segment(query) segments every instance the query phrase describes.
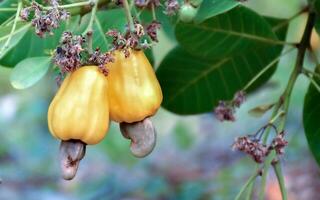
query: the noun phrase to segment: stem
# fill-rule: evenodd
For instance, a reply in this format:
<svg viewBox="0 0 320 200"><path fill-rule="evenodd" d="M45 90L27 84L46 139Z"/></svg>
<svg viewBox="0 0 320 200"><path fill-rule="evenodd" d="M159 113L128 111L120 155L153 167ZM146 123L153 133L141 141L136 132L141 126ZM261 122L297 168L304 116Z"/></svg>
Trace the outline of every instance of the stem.
<svg viewBox="0 0 320 200"><path fill-rule="evenodd" d="M77 7L87 6L92 4L92 1L89 0L89 1L75 3L69 4L58 6L58 8L62 8L65 9ZM43 7L43 9L48 10L54 8L52 7L48 6L50 7Z"/></svg>
<svg viewBox="0 0 320 200"><path fill-rule="evenodd" d="M10 17L0 25L0 27L8 25L14 21L15 15L13 15Z"/></svg>
<svg viewBox="0 0 320 200"><path fill-rule="evenodd" d="M247 189L247 191L246 195L245 200L251 200L252 198L251 199L252 195L255 182L255 180L251 182Z"/></svg>
<svg viewBox="0 0 320 200"><path fill-rule="evenodd" d="M251 200L252 198L252 197L254 190L253 191L256 179L255 180L251 182L247 189L247 191L246 195L245 200ZM259 170L259 165L256 165L255 170L260 176L261 174L261 170Z"/></svg>
<svg viewBox="0 0 320 200"><path fill-rule="evenodd" d="M266 186L267 178L268 171L271 165L272 161L276 155L276 153L273 149L273 151L271 151L269 155L267 157L264 163L263 173L261 183L261 189L259 195L259 200L264 200L265 194L265 190Z"/></svg>
<svg viewBox="0 0 320 200"><path fill-rule="evenodd" d="M277 113L269 122L269 124L273 124L276 120L284 114L286 113L283 111L279 111L281 112L277 112Z"/></svg>
<svg viewBox="0 0 320 200"><path fill-rule="evenodd" d="M69 4L58 6L58 8L68 9L69 8L81 7L90 5L93 3L90 1L84 1L86 2L81 2ZM13 12L17 10L19 8L15 7L13 8L0 8L0 12ZM41 7L45 10L48 10L54 8L51 6L43 6Z"/></svg>
<svg viewBox="0 0 320 200"><path fill-rule="evenodd" d="M283 200L287 200L287 194L285 186L285 182L284 177L282 174L282 170L281 167L280 162L277 162L277 163L273 165L273 168L276 174L278 181Z"/></svg>
<svg viewBox="0 0 320 200"><path fill-rule="evenodd" d="M12 12L17 11L17 8L0 8L0 12Z"/></svg>
<svg viewBox="0 0 320 200"><path fill-rule="evenodd" d="M274 113L277 113L281 106L282 104L283 106L283 110L287 116L291 95L294 85L299 75L302 71L302 68L306 50L310 45L309 43L316 16L314 12L310 12L308 16L308 18L304 33L300 42L298 46L298 52L296 60L296 63L293 72L292 72L288 83L284 92L281 96L276 106ZM278 171L280 170L277 171L277 176L279 184L281 184L284 191L282 191L282 199L285 200L287 199L286 194L283 178L282 170ZM281 133L284 129L285 124L287 119L285 116L280 123L279 128ZM272 159L276 158L275 150L271 150L273 151L269 154L273 154ZM264 189L263 187L261 196L262 194L264 197ZM270 167L267 165L265 165L265 169ZM263 170L266 172L267 174L267 170ZM266 138L265 142L268 139Z"/></svg>
<svg viewBox="0 0 320 200"><path fill-rule="evenodd" d="M315 71L311 71L311 70L304 68L302 68L302 73L309 77L310 75L310 77L314 76L320 79L320 74Z"/></svg>
<svg viewBox="0 0 320 200"><path fill-rule="evenodd" d="M309 12L307 23L301 40L297 46L298 48L298 52L294 69L290 76L288 83L284 92L280 97L278 102L275 106L274 110L272 114L272 119L278 115L279 110L283 105L283 113L287 114L289 106L289 103L292 91L297 78L302 71L302 67L305 54L306 50L310 45L309 43L316 16L314 12ZM283 175L281 170L277 167L277 178L282 191L281 190L283 200L287 200L286 190L285 187ZM272 161L276 156L275 150L272 150L265 161L264 170L263 176L267 176L267 169L269 168ZM285 116L281 122L279 132L283 131L286 121L286 116ZM260 199L264 197L265 184L262 180L262 185L263 187L260 193ZM269 133L264 136L263 142L266 143ZM254 173L251 177L257 176ZM268 133L270 129L271 128L267 128ZM252 182L250 177L250 182Z"/></svg>
<svg viewBox="0 0 320 200"><path fill-rule="evenodd" d="M83 35L85 34L87 35L88 45L88 50L89 54L92 54L93 52L93 40L92 42L93 38L92 39L93 35L93 23L96 16L95 16L96 14L99 2L99 0L96 0L94 3L94 5L92 9L91 14L90 20L86 30L84 31Z"/></svg>
<svg viewBox="0 0 320 200"><path fill-rule="evenodd" d="M292 72L288 83L286 89L283 94L281 98L285 99L284 104L284 110L287 115L291 94L295 83L298 77L302 70L305 53L307 49L310 45L310 41L312 30L314 26L316 15L314 12L310 12L308 16L308 18L306 26L301 40L298 46L298 52L295 66L293 72ZM286 122L286 118L284 118L284 120L280 123L279 127L281 132L283 130Z"/></svg>
<svg viewBox="0 0 320 200"><path fill-rule="evenodd" d="M143 11L145 7L142 8L139 13L137 11L135 7L135 5L132 9L134 13L134 15L138 21L141 21L140 18L141 11ZM147 35L147 38L146 38L149 44L154 45L154 43L150 37L150 36ZM156 16L153 16L153 18L156 17ZM155 15L155 13L153 14Z"/></svg>
<svg viewBox="0 0 320 200"><path fill-rule="evenodd" d="M17 9L16 14L13 25L12 24L12 28L9 36L4 45L0 51L0 56L7 47L8 49L8 46L10 42L12 37L13 37L15 29L16 29L17 22L19 19L20 12L22 8L22 3L21 0L18 4L18 8Z"/></svg>
<svg viewBox="0 0 320 200"><path fill-rule="evenodd" d="M156 16L155 7L153 3L151 5L152 16L154 21L156 20Z"/></svg>
<svg viewBox="0 0 320 200"><path fill-rule="evenodd" d="M309 9L309 7L306 7L304 8L300 11L287 19L283 22L272 28L273 31L276 31L286 25L291 21L302 14L303 13L308 11Z"/></svg>
<svg viewBox="0 0 320 200"><path fill-rule="evenodd" d="M320 87L316 81L312 78L313 77L308 74L305 74L310 81L312 85L313 83L314 86L318 91L320 94Z"/></svg>
<svg viewBox="0 0 320 200"><path fill-rule="evenodd" d="M59 6L59 8L63 8L68 9L71 15L77 15L79 14L84 15L92 10L92 8L95 4L92 6L93 2L94 4L93 0L89 0L85 2L81 2L69 4ZM102 6L111 1L109 0L100 0L98 4L98 7ZM53 7L41 7L46 10L53 8Z"/></svg>
<svg viewBox="0 0 320 200"><path fill-rule="evenodd" d="M251 80L249 83L247 83L243 89L244 91L246 90L256 81L267 71L272 67L284 56L290 52L294 49L296 48L290 48L290 49L286 51L273 60L263 69L252 79Z"/></svg>
<svg viewBox="0 0 320 200"><path fill-rule="evenodd" d="M131 32L133 32L135 28L134 29L134 24L130 8L128 2L128 0L123 0L123 5L125 13L129 26L130 33Z"/></svg>
<svg viewBox="0 0 320 200"><path fill-rule="evenodd" d="M259 174L260 173L256 172L252 175L251 175L245 184L241 189L237 196L236 196L235 200L240 200L242 196L249 186L254 182L256 178Z"/></svg>

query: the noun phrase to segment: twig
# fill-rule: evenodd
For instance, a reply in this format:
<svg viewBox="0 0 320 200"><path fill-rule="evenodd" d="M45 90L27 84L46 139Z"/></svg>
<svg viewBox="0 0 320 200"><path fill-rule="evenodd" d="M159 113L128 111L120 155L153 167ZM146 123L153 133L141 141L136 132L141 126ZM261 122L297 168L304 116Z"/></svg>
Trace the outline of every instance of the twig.
<svg viewBox="0 0 320 200"><path fill-rule="evenodd" d="M17 11L17 8L0 8L0 12L12 12Z"/></svg>
<svg viewBox="0 0 320 200"><path fill-rule="evenodd" d="M309 77L310 75L311 77L314 76L320 79L320 74L314 71L308 70L310 69L302 68L302 73Z"/></svg>
<svg viewBox="0 0 320 200"><path fill-rule="evenodd" d="M316 14L312 11L310 11L308 17L307 23L301 40L297 46L298 48L298 52L294 69L290 76L290 78L284 92L280 97L278 103L276 104L271 118L274 118L278 113L280 108L283 107L283 112L287 115L289 106L291 94L295 83L299 75L302 71L303 60L304 60L306 50L310 45L309 43L313 27L314 27L315 20ZM284 181L283 175L281 170L277 170L277 177L279 184L281 188L282 199L287 200L287 194ZM268 173L267 169L269 169L271 163L267 162L270 158L271 162L276 156L275 150L272 150L269 155L265 162L263 174L263 178L264 180ZM286 117L283 117L279 126L280 133L284 130L284 128L286 121ZM265 190L265 183L262 179L262 189L260 192L259 197L263 199ZM267 132L264 136L263 142L266 143L270 129L268 128ZM253 177L257 174L254 173L251 177ZM250 177L250 182L252 181Z"/></svg>
<svg viewBox="0 0 320 200"><path fill-rule="evenodd" d="M282 170L281 167L280 162L275 162L277 163L273 165L273 168L276 174L278 181L283 200L287 199L287 194L285 186L285 182L284 177L282 174Z"/></svg>
<svg viewBox="0 0 320 200"><path fill-rule="evenodd" d="M152 2L151 7L151 8L153 20L156 20L156 14L155 10L155 6Z"/></svg>
<svg viewBox="0 0 320 200"><path fill-rule="evenodd" d="M253 183L257 176L259 176L259 171L256 172L252 175L251 175L245 184L241 189L237 196L236 196L235 200L240 200L242 196L251 184Z"/></svg>
<svg viewBox="0 0 320 200"><path fill-rule="evenodd" d="M308 79L310 80L311 84L313 84L313 85L318 91L320 94L320 86L318 84L313 78L310 74L305 74Z"/></svg>
<svg viewBox="0 0 320 200"><path fill-rule="evenodd" d="M123 0L123 6L127 20L129 27L130 32L133 32L135 28L134 29L134 24L130 8L128 2L128 0Z"/></svg>
<svg viewBox="0 0 320 200"><path fill-rule="evenodd" d="M314 12L310 12L308 16L308 18L304 33L303 34L302 38L298 46L298 52L294 69L291 75L287 86L281 98L284 100L284 109L283 109L286 113L287 114L288 109L291 95L294 85L299 75L302 71L304 58L305 57L305 53L307 49L310 45L310 40L312 32L313 27L314 27L316 15ZM286 118L284 118L280 124L280 130L281 132L284 128L286 122Z"/></svg>
<svg viewBox="0 0 320 200"><path fill-rule="evenodd" d="M307 12L309 9L309 7L306 7L304 8L297 13L287 19L283 22L277 25L272 28L273 31L276 31L286 25L294 19L299 16L305 12Z"/></svg>
<svg viewBox="0 0 320 200"><path fill-rule="evenodd" d="M93 2L89 0L89 1L75 3L63 5L58 6L58 8L68 9L69 8L79 7L91 5L93 4ZM54 8L50 6L47 7L43 7L43 9L48 10Z"/></svg>
<svg viewBox="0 0 320 200"><path fill-rule="evenodd" d="M296 81L298 77L301 73L306 50L310 45L309 43L316 16L314 12L309 12L307 23L305 28L304 33L300 42L298 45L298 52L294 69L290 76L289 81L286 88L284 92L281 96L278 103L277 110L282 106L278 105L283 105L283 110L287 116L290 100L290 98ZM287 196L285 188L284 181L282 181L283 177L282 171L278 171L278 176L277 174L279 184L281 184L283 189L281 192L282 192L282 198L283 200L287 200ZM285 116L280 122L279 129L281 133L284 129L286 122L287 118ZM272 150L270 154L273 153L274 155L272 159L276 158L275 150ZM263 188L263 192L261 195L265 196L264 195L264 190ZM266 169L264 173L267 173Z"/></svg>
<svg viewBox="0 0 320 200"><path fill-rule="evenodd" d="M261 188L259 194L259 200L264 200L266 184L267 181L267 177L268 171L272 163L272 161L276 155L276 152L275 151L271 151L270 154L269 154L264 162L263 172L262 177L261 184Z"/></svg>
<svg viewBox="0 0 320 200"><path fill-rule="evenodd" d="M85 34L87 35L88 45L88 51L91 55L93 52L93 23L96 16L97 8L98 8L99 0L96 0L94 3L94 5L92 9L91 14L90 20L86 30L84 31L83 35Z"/></svg>
<svg viewBox="0 0 320 200"><path fill-rule="evenodd" d="M246 84L244 88L241 90L246 90L254 83L267 71L272 67L284 56L289 53L296 48L290 48L290 49L286 51L273 60L264 68L256 75L252 78L250 82Z"/></svg>
<svg viewBox="0 0 320 200"><path fill-rule="evenodd" d="M18 7L16 13L16 14L13 25L12 24L12 28L9 36L7 40L6 41L6 42L0 51L0 57L1 55L6 48L8 48L9 42L10 44L11 39L13 36L13 34L16 28L17 22L19 19L20 12L22 8L22 2L20 2L18 3Z"/></svg>

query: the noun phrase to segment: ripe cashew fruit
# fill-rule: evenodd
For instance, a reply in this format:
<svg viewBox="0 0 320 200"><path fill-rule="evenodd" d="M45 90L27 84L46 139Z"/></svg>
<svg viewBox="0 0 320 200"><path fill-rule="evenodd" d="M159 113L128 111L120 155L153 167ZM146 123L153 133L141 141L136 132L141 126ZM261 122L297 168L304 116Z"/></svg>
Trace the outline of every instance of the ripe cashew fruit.
<svg viewBox="0 0 320 200"><path fill-rule="evenodd" d="M56 95L49 106L48 117L48 124L51 134L56 138L64 141L73 140L79 140L86 144L90 144L90 145L99 143L105 136L109 127L109 114L108 91L108 79L99 70L97 66L85 66L78 69L66 77Z"/></svg>
<svg viewBox="0 0 320 200"><path fill-rule="evenodd" d="M145 55L142 51L131 50L129 58L125 58L123 52L117 51L114 54L115 62L107 65L109 72L107 77L109 82L109 94L110 116L111 120L121 123L122 122L131 123L140 121L150 116L154 115L160 106L163 98L161 88L151 65Z"/></svg>

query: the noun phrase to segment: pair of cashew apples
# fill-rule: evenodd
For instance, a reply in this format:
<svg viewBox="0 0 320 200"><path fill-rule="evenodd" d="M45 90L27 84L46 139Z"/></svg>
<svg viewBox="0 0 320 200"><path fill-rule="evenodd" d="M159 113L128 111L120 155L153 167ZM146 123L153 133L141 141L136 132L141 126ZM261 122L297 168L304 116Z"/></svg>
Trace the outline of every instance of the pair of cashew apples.
<svg viewBox="0 0 320 200"><path fill-rule="evenodd" d="M145 55L142 51L131 50L127 59L121 51L114 51L115 62L106 66L109 72L107 76L102 73L97 66L83 66L70 74L66 77L49 107L48 114L48 124L51 134L56 138L62 141L60 151L69 158L62 163L63 166L72 166L72 162L81 160L83 158L86 144L91 145L99 143L105 136L108 132L110 120L120 123L120 129L124 137L131 140L131 152L137 157L143 157L150 153L154 147L156 136L154 127L149 118L154 115L160 106L163 98L161 88L151 65ZM73 179L74 171L64 175L64 179Z"/></svg>

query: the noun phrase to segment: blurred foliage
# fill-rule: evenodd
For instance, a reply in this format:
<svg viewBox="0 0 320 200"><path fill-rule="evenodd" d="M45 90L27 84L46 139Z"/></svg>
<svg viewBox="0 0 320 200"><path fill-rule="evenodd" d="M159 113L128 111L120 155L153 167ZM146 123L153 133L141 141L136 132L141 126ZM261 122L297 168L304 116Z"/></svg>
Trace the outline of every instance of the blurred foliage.
<svg viewBox="0 0 320 200"><path fill-rule="evenodd" d="M117 124L113 123L107 136L103 142L97 145L88 147L87 154L80 166L79 173L75 180L68 182L62 180L59 174L58 155L59 141L55 140L48 132L46 116L48 106L56 90L54 75L52 71L37 84L23 91L14 90L10 85L9 80L11 69L0 67L0 178L2 182L0 186L0 199L17 199L32 200L36 199L51 200L59 200L140 199L190 200L201 199L227 200L233 198L252 171L253 162L241 153L231 151L231 147L234 137L250 133L258 128L269 116L269 112L257 119L248 114L248 110L263 104L273 103L282 90L288 73L292 68L294 52L283 59L271 80L262 88L251 95L246 103L237 114L237 123L220 123L216 121L211 113L195 116L181 117L161 109L153 119L157 127L159 139L154 152L146 158L142 159L135 158L130 154L129 147L130 142L121 136ZM284 161L285 176L288 181L289 197L293 199L316 199L320 186L318 170L309 153L301 122L303 96L308 88L306 79L300 79L293 94L293 99L288 121L287 134L290 144L287 149ZM305 1L291 0L258 0L249 2L250 7L276 17L291 17ZM162 32L159 45L154 48L155 62L157 66L164 56L175 44L171 30L167 30L168 35ZM274 175L270 175L267 190L268 199L273 200L279 192ZM300 17L289 26L290 34L286 37L291 41L299 37L298 28L305 20ZM8 66L16 64L16 59L32 53L23 55L8 54ZM16 48L22 48L31 46L30 41L37 43L29 33L24 36L25 44ZM43 56L48 54L42 51Z"/></svg>

